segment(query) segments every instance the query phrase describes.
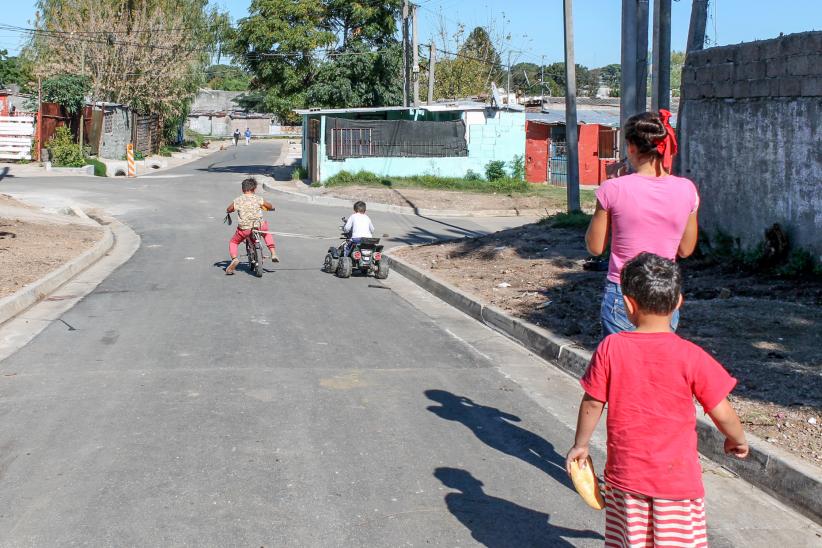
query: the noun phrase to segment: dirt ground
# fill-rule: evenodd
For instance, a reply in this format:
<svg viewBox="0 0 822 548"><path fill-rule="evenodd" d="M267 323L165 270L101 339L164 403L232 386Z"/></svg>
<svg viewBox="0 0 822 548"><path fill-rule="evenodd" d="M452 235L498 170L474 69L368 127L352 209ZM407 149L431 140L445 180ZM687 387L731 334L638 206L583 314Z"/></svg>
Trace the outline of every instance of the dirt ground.
<svg viewBox="0 0 822 548"><path fill-rule="evenodd" d="M91 247L103 235L100 228L71 223L49 224L19 220L0 216L0 298L7 296L42 277ZM34 211L30 207L4 195L0 195L0 206L19 208L24 211Z"/></svg>
<svg viewBox="0 0 822 548"><path fill-rule="evenodd" d="M685 301L678 333L709 351L740 381L731 399L748 431L810 462L822 466L822 361L817 341L822 330L822 282L818 280L788 281L735 273L694 261L683 261ZM483 237L401 250L399 254L418 266L493 305L567 337L590 350L600 341L599 306L606 273L585 271L582 266L586 256L582 230L554 228L536 223Z"/></svg>

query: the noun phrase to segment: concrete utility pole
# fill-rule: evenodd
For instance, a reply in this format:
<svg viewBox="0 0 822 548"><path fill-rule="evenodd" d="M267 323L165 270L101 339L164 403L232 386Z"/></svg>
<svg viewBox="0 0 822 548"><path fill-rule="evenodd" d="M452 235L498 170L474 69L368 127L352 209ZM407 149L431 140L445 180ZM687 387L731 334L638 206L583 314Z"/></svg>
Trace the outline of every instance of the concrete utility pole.
<svg viewBox="0 0 822 548"><path fill-rule="evenodd" d="M654 0L653 17L653 46L652 69L652 84L651 111L656 112L660 109L670 110L670 73L671 51L671 0Z"/></svg>
<svg viewBox="0 0 822 548"><path fill-rule="evenodd" d="M413 61L412 66L413 90L413 98L414 106L418 107L420 103L419 88L419 58L418 29L417 6L413 4L411 5L412 23L412 57Z"/></svg>
<svg viewBox="0 0 822 548"><path fill-rule="evenodd" d="M637 0L622 0L621 62L620 107L620 126L624 127L626 120L638 112L636 109L637 101L636 85L637 81L636 67L637 51ZM624 157L627 150L625 146L624 135L621 135L620 154Z"/></svg>
<svg viewBox="0 0 822 548"><path fill-rule="evenodd" d="M404 0L402 11L402 30L403 52L403 106L409 106L409 85L410 81L409 74L409 30L408 26L409 12L409 4L408 0Z"/></svg>
<svg viewBox="0 0 822 548"><path fill-rule="evenodd" d="M649 22L649 0L637 0L637 17L636 40L637 44L636 73L637 84L636 89L636 112L645 112L647 109L647 94L648 44Z"/></svg>
<svg viewBox="0 0 822 548"><path fill-rule="evenodd" d="M567 212L580 211L578 138L574 50L572 7L572 0L564 0L564 26L565 48L566 88L565 102L566 106L566 135L567 157L567 181L566 185L567 197Z"/></svg>
<svg viewBox="0 0 822 548"><path fill-rule="evenodd" d="M709 0L693 0L690 20L685 62L687 63L688 53L704 49ZM690 170L687 164L689 149L687 127L686 106L687 102L680 98L680 105L677 114L677 122L676 131L679 150L672 167L674 173L687 176Z"/></svg>
<svg viewBox="0 0 822 548"><path fill-rule="evenodd" d="M543 108L544 104L544 62L545 56L541 54L541 68L540 66L541 71L540 75L541 97L541 103L540 107Z"/></svg>
<svg viewBox="0 0 822 548"><path fill-rule="evenodd" d="M430 105L434 103L435 70L436 64L436 46L434 40L432 39L429 49L429 62L428 99L427 103Z"/></svg>

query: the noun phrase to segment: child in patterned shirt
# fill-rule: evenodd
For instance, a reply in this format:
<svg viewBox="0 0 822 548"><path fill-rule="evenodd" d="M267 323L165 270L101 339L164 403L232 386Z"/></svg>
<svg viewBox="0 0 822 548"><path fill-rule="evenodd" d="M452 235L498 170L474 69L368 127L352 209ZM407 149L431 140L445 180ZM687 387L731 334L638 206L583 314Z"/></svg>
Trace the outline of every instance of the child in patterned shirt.
<svg viewBox="0 0 822 548"><path fill-rule="evenodd" d="M264 240L271 253L272 261L276 263L280 260L276 254L274 239L272 234L268 233L269 227L267 222L263 220L262 211L274 211L273 205L261 197L256 195L257 182L255 178L251 177L242 181L242 188L243 194L232 201L226 209L227 213L237 212L238 218L237 230L230 241L229 246L231 261L225 271L227 275L232 275L239 263L238 257L238 245L251 235L251 229L255 227L264 232Z"/></svg>

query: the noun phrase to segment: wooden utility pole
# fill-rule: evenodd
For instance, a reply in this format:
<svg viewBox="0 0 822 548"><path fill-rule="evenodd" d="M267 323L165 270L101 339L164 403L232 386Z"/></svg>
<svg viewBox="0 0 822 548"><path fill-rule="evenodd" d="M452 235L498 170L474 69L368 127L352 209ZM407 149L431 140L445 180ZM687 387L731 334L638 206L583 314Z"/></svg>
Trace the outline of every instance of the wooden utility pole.
<svg viewBox="0 0 822 548"><path fill-rule="evenodd" d="M403 106L409 106L409 85L410 81L409 74L409 29L408 25L409 15L409 4L408 0L403 0L402 17L402 29L403 51Z"/></svg>
<svg viewBox="0 0 822 548"><path fill-rule="evenodd" d="M418 107L420 103L419 86L419 57L418 30L417 7L415 4L411 4L412 26L412 68L413 90L413 103L415 107Z"/></svg>
<svg viewBox="0 0 822 548"><path fill-rule="evenodd" d="M670 72L671 50L671 0L654 0L653 17L653 42L651 111L656 112L660 109L670 110Z"/></svg>
<svg viewBox="0 0 822 548"><path fill-rule="evenodd" d="M565 49L566 87L565 103L566 107L566 135L567 157L567 180L566 184L568 212L580 211L579 178L578 135L576 101L576 91L572 7L572 0L564 0L564 27Z"/></svg>
<svg viewBox="0 0 822 548"><path fill-rule="evenodd" d="M42 84L41 77L38 75L38 108L36 122L36 159L38 162L42 161L41 155L42 151Z"/></svg>
<svg viewBox="0 0 822 548"><path fill-rule="evenodd" d="M636 108L637 104L637 92L636 88L637 80L636 68L637 50L637 0L622 0L621 62L620 107L620 127L624 127L626 120L638 112ZM627 150L625 146L624 135L621 135L620 154L624 157Z"/></svg>
<svg viewBox="0 0 822 548"><path fill-rule="evenodd" d="M690 20L685 62L687 65L688 53L704 49L708 7L708 0L693 0ZM680 97L680 105L677 114L677 125L676 129L679 153L674 158L673 169L674 173L687 176L690 170L687 162L689 151L686 110L687 101Z"/></svg>
<svg viewBox="0 0 822 548"><path fill-rule="evenodd" d="M78 133L79 137L78 139L82 151L84 143L83 137L84 135L84 115L85 101L84 98L82 102L81 100L80 113L79 129ZM84 76L85 68L85 45L84 41L81 45L81 68L80 72L81 76Z"/></svg>
<svg viewBox="0 0 822 548"><path fill-rule="evenodd" d="M436 46L434 40L432 39L429 49L429 63L428 86L428 99L427 103L430 105L434 103L434 96L436 57Z"/></svg>
<svg viewBox="0 0 822 548"><path fill-rule="evenodd" d="M637 3L636 8L636 112L643 112L648 111L648 16L649 12L648 7L648 0L636 0Z"/></svg>

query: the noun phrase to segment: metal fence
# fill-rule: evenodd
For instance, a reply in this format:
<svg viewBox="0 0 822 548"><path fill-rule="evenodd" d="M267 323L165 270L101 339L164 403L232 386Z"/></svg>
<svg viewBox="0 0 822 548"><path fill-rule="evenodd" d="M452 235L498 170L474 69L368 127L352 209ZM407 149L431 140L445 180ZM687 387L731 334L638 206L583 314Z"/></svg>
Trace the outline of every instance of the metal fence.
<svg viewBox="0 0 822 548"><path fill-rule="evenodd" d="M566 143L562 142L552 142L550 146L550 151L548 169L548 182L553 185L563 187L567 186L567 172L568 160Z"/></svg>

